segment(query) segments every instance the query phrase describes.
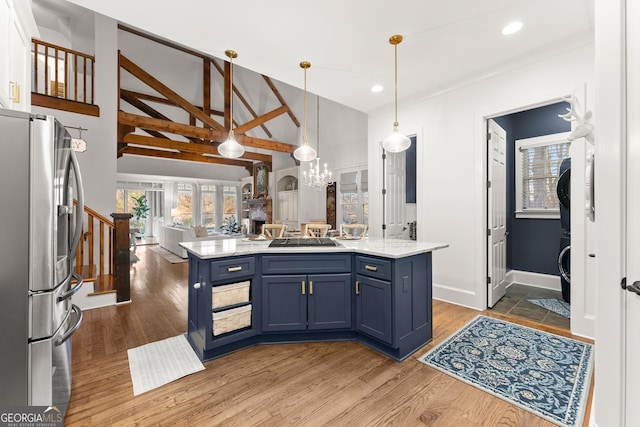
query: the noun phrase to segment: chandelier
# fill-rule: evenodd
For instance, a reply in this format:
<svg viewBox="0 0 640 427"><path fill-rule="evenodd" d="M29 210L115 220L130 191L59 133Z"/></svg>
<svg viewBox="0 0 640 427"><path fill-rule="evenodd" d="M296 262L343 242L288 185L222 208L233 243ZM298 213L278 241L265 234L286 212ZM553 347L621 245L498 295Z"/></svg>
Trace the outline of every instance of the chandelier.
<svg viewBox="0 0 640 427"><path fill-rule="evenodd" d="M326 163L324 164L324 168L321 172L319 162L320 158L316 156L315 165L313 161L309 162L309 169L303 172L303 183L308 186L312 188L316 191L320 191L325 188L332 183L332 175L331 171L329 171Z"/></svg>
<svg viewBox="0 0 640 427"><path fill-rule="evenodd" d="M324 167L321 171L320 164L320 157L315 157L315 163L311 159L308 170L303 171L303 183L316 191L320 191L325 188L333 182L332 177L332 173L328 169L327 163L324 163ZM320 108L319 97L317 97L317 106L316 110L317 114L317 142L318 154L320 147L320 129L319 112Z"/></svg>

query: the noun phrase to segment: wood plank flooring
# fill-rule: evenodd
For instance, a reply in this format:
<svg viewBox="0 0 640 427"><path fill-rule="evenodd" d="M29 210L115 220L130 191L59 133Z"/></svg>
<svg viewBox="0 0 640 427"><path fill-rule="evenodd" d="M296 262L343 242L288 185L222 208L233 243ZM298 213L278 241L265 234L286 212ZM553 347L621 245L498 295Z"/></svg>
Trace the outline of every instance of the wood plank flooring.
<svg viewBox="0 0 640 427"><path fill-rule="evenodd" d="M205 370L134 398L128 364L127 349L187 332L187 263L171 264L147 248L138 246L139 261L132 269L131 303L86 311L82 326L73 337L73 386L71 400L65 422L65 426L218 426L420 426L554 426L550 422L418 362L416 358L460 328L480 312L434 300L434 339L431 343L400 364L355 342L312 343L256 346L205 363ZM571 336L564 330L488 311L483 313L566 336Z"/></svg>

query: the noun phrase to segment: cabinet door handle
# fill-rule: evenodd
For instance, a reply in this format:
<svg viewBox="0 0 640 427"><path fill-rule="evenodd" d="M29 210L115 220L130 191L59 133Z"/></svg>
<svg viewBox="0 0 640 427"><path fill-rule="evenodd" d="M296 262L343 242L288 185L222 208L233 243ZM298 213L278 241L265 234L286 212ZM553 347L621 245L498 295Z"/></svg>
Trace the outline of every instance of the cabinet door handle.
<svg viewBox="0 0 640 427"><path fill-rule="evenodd" d="M356 281L355 284L355 289L356 295L359 295L360 294L359 285L359 281Z"/></svg>
<svg viewBox="0 0 640 427"><path fill-rule="evenodd" d="M196 289L200 289L201 287L201 283L199 282L197 282L193 284L193 288Z"/></svg>
<svg viewBox="0 0 640 427"><path fill-rule="evenodd" d="M367 270L376 272L377 270L377 266L365 265L365 269Z"/></svg>
<svg viewBox="0 0 640 427"><path fill-rule="evenodd" d="M301 292L303 295L307 292L306 291L305 289L306 285L305 281L302 281L301 284Z"/></svg>
<svg viewBox="0 0 640 427"><path fill-rule="evenodd" d="M313 282L311 281L309 281L309 295L312 295L313 293Z"/></svg>
<svg viewBox="0 0 640 427"><path fill-rule="evenodd" d="M235 267L228 267L228 272L235 272L240 271L242 270L242 266L237 266Z"/></svg>

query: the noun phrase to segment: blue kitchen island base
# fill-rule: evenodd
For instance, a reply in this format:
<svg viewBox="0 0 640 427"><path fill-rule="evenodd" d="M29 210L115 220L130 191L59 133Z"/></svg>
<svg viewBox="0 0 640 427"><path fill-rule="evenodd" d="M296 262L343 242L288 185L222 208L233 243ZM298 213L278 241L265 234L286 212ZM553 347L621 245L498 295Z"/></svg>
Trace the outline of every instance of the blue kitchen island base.
<svg viewBox="0 0 640 427"><path fill-rule="evenodd" d="M397 361L402 361L432 340L432 255L431 250L415 250L399 254L396 247L393 256L385 257L371 251L337 247L325 251L292 253L264 247L251 251L236 251L236 255L226 256L208 252L206 256L185 246L189 252L189 285L188 340L202 361L210 360L251 346L268 344L339 341L356 341Z"/></svg>

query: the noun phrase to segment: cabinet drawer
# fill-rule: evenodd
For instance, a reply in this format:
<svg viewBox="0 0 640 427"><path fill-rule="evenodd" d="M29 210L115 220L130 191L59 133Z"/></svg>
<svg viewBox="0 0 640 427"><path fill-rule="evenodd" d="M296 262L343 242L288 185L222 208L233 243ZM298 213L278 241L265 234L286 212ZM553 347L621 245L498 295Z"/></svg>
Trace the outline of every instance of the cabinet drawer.
<svg viewBox="0 0 640 427"><path fill-rule="evenodd" d="M296 255L281 254L277 255L262 255L262 268L263 274L288 274L311 273L346 273L351 272L351 255L347 254L314 254Z"/></svg>
<svg viewBox="0 0 640 427"><path fill-rule="evenodd" d="M212 261L210 264L210 280L213 282L232 280L242 277L254 275L255 269L255 257L239 257L237 258L230 258L219 261Z"/></svg>
<svg viewBox="0 0 640 427"><path fill-rule="evenodd" d="M391 281L391 261L386 259L376 258L357 255L356 258L356 273L366 276Z"/></svg>

